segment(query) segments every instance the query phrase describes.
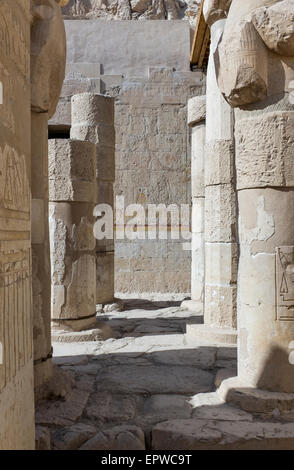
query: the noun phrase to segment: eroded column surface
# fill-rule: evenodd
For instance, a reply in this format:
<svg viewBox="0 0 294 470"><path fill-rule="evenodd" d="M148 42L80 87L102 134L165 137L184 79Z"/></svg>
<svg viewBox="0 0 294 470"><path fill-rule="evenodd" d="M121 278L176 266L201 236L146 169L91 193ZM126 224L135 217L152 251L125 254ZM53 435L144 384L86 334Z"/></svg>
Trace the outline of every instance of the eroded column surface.
<svg viewBox="0 0 294 470"><path fill-rule="evenodd" d="M34 405L33 336L31 290L31 266L30 185L30 40L30 0L1 0L0 5L0 115L0 288L0 450L25 450L34 449Z"/></svg>
<svg viewBox="0 0 294 470"><path fill-rule="evenodd" d="M115 178L115 143L114 120L114 99L96 94L85 93L73 96L72 101L72 119L71 138L92 141L96 146L96 173L97 183L96 204L108 204L112 209L114 204L113 186ZM96 298L97 304L104 304L113 302L114 296L114 240L109 240L105 239L96 241Z"/></svg>
<svg viewBox="0 0 294 470"><path fill-rule="evenodd" d="M188 336L205 340L229 343L235 343L237 320L236 316L237 270L237 260L238 256L237 239L236 202L234 156L233 115L231 108L222 95L217 84L215 65L217 48L222 36L225 25L229 2L215 2L207 1L204 5L204 12L205 18L211 29L211 45L207 76L206 129L205 158L205 207L204 211L205 239L205 284L204 325L194 325L186 328Z"/></svg>
<svg viewBox="0 0 294 470"><path fill-rule="evenodd" d="M32 157L31 173L32 181L32 254L33 288L34 345L35 377L35 383L36 399L40 398L47 393L45 384L52 375L52 354L50 324L50 299L51 283L48 214L48 120L55 112L65 74L66 50L66 43L64 26L58 1L52 0L33 0L31 4L31 117L32 124L31 131Z"/></svg>
<svg viewBox="0 0 294 470"><path fill-rule="evenodd" d="M52 280L52 314L53 326L61 327L70 330L82 330L95 325L96 317L96 242L93 231L94 221L93 214L96 195L96 149L93 143L84 141L60 139L61 140L49 140L49 213Z"/></svg>
<svg viewBox="0 0 294 470"><path fill-rule="evenodd" d="M190 99L188 103L188 124L191 129L191 182L192 204L192 249L191 272L191 301L184 301L182 306L196 312L203 313L204 307L205 277L205 256L204 221L205 185L204 171L205 157L205 140L206 128L205 124L206 110L206 96L197 96Z"/></svg>
<svg viewBox="0 0 294 470"><path fill-rule="evenodd" d="M293 163L294 141L294 108L290 93L294 83L294 26L293 1L270 2L233 0L220 51L220 87L229 102L235 109L236 123L235 128L237 180L239 215L240 257L238 281L238 321L239 333L238 378L223 382L221 393L230 400L250 409L258 403L261 409L266 402L268 412L274 408L294 405L294 366L290 364L289 355L290 342L294 340L294 285L293 281L294 251L294 176ZM254 387L267 391L288 392L291 396L276 395L246 391L246 387Z"/></svg>

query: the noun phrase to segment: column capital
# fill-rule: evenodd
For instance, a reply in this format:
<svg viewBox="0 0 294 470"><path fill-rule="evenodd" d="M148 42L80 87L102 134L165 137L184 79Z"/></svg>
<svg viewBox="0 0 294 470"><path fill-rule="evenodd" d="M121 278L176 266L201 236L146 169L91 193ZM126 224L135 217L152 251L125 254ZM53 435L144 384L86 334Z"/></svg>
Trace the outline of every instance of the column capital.
<svg viewBox="0 0 294 470"><path fill-rule="evenodd" d="M231 5L232 0L205 0L203 8L203 14L206 22L210 27L217 21L222 19L226 19Z"/></svg>

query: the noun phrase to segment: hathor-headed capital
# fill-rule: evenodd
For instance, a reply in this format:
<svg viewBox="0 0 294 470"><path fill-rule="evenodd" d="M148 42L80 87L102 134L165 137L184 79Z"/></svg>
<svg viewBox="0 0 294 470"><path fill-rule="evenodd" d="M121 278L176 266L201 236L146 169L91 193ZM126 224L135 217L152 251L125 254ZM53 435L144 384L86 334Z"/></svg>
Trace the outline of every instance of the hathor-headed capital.
<svg viewBox="0 0 294 470"><path fill-rule="evenodd" d="M203 10L204 17L206 22L209 26L213 25L218 20L226 18L228 14L232 0L205 0Z"/></svg>

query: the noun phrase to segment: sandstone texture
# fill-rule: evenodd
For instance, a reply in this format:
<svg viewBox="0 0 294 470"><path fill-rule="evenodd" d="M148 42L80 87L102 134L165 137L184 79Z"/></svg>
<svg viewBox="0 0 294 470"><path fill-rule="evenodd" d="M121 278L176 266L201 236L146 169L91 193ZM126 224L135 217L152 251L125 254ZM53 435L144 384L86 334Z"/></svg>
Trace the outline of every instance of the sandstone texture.
<svg viewBox="0 0 294 470"><path fill-rule="evenodd" d="M107 0L103 2L96 0L91 0L87 2L80 0L71 0L63 9L63 14L66 19L73 18L93 19L98 18L112 20L169 20L184 19L189 21L191 25L195 25L199 9L200 0L161 0L157 1L151 0Z"/></svg>
<svg viewBox="0 0 294 470"><path fill-rule="evenodd" d="M50 320L51 296L50 254L49 239L48 196L48 120L55 113L65 75L66 51L66 41L64 24L59 3L54 0L31 1L31 38L30 61L31 103L31 147L32 239L33 303L34 338L35 380L35 389L36 399L39 399L44 383L52 377Z"/></svg>
<svg viewBox="0 0 294 470"><path fill-rule="evenodd" d="M31 120L30 85L30 4L28 0L12 2L5 0L0 3L1 44L0 63L1 112L0 135L0 262L1 283L0 292L1 309L0 316L0 340L1 344L0 365L0 450L33 449L35 445L34 418L34 392L32 310L31 269L31 228L30 203L31 196L30 175L31 161L30 124Z"/></svg>
<svg viewBox="0 0 294 470"><path fill-rule="evenodd" d="M293 262L293 235L291 209L293 205L292 166L288 157L293 150L293 108L289 94L289 84L294 80L293 67L294 60L293 39L293 1L278 1L268 2L264 0L244 2L233 0L225 27L222 41L219 45L217 65L220 88L228 102L235 110L235 155L239 213L238 224L239 247L240 251L238 274L238 339L239 343L238 378L225 380L220 388L220 392L227 401L244 409L280 412L292 407L294 376L289 356L291 340L294 334L292 288L290 278ZM280 428L277 433L284 434Z"/></svg>
<svg viewBox="0 0 294 470"><path fill-rule="evenodd" d="M88 141L95 145L95 162L96 190L94 198L94 202L98 205L97 214L95 209L95 216L101 216L107 203L107 210L113 212L114 204L114 192L113 188L115 177L115 139L114 116L114 98L97 94L85 93L72 96L72 117L71 138ZM96 304L101 304L112 303L114 299L114 251L113 228L113 217L109 222L111 225L111 232L107 237L96 235Z"/></svg>
<svg viewBox="0 0 294 470"><path fill-rule="evenodd" d="M191 198L190 181L191 176L190 146L188 141L187 116L187 100L194 95L202 95L205 91L205 81L203 72L189 72L190 31L187 23L180 21L169 23L165 21L131 22L118 21L66 20L68 51L66 76L57 111L50 123L52 127L72 126L71 131L72 138L87 139L97 142L100 152L97 158L99 201L112 206L118 197L124 196L124 207L136 203L142 204L147 218L147 204L190 204ZM114 291L120 293L169 292L190 293L190 244L187 250L182 249L184 240L172 240L168 229L167 240L150 240L144 223L139 224L139 230L145 234L145 240L138 238L128 240L120 231L127 218L115 221L117 239L114 247L112 241L97 241L97 285L103 286L97 294L101 304L113 298L113 269L116 273ZM107 96L115 97L115 163L113 157L113 134L108 117L95 111L96 123L87 115L93 106L102 110L103 104L111 101ZM101 95L95 103L82 104L82 100L87 100L87 94ZM71 117L71 97L77 94L72 103L76 111ZM162 48L154 55L157 42L162 43ZM193 177L195 195L198 190ZM108 46L103 46L106 37ZM113 185L115 164L115 184ZM112 254L115 247L115 260ZM103 291L108 295L101 297Z"/></svg>
<svg viewBox="0 0 294 470"><path fill-rule="evenodd" d="M83 328L91 326L95 323L96 311L96 277L95 240L93 230L94 221L93 214L97 192L96 179L96 151L94 143L75 140L61 140L50 140L49 149L49 189L50 203L49 207L50 231L52 299L51 315L53 320L64 324L75 329L79 329L81 325L74 326L75 320L87 319L83 324Z"/></svg>

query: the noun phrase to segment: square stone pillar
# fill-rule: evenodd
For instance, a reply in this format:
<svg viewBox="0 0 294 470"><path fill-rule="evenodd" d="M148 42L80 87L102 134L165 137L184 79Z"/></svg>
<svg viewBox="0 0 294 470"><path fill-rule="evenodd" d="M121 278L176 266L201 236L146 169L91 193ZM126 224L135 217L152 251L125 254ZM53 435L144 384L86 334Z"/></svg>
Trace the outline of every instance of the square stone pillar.
<svg viewBox="0 0 294 470"><path fill-rule="evenodd" d="M205 177L204 202L205 263L204 325L187 325L187 338L212 342L237 343L237 316L236 312L237 290L237 266L238 260L237 237L237 214L235 179L233 121L233 111L223 97L217 85L215 66L215 52L223 32L226 19L216 17L210 22L211 32L211 44L207 78L206 125L205 160L204 171Z"/></svg>
<svg viewBox="0 0 294 470"><path fill-rule="evenodd" d="M97 183L96 204L108 204L112 209L114 205L114 197L113 188L115 177L115 142L114 119L114 99L103 95L85 93L72 96L72 118L71 139L87 140L96 144L96 173ZM114 299L114 240L106 240L96 240L96 300L97 304L101 304L112 303Z"/></svg>
<svg viewBox="0 0 294 470"><path fill-rule="evenodd" d="M52 353L51 338L50 315L51 291L50 251L49 240L48 205L48 113L43 113L31 112L31 153L32 157L31 161L32 175L32 253L33 275L33 308L34 330L34 345L35 385L36 395L38 399L40 387L51 377L53 371L52 366Z"/></svg>
<svg viewBox="0 0 294 470"><path fill-rule="evenodd" d="M205 193L205 179L204 175L205 155L205 143L206 127L205 123L206 113L206 96L197 96L190 99L188 103L188 124L191 129L191 182L192 204L192 250L191 273L191 300L182 302L182 307L198 313L203 313L204 309L205 277L205 248L204 225Z"/></svg>

